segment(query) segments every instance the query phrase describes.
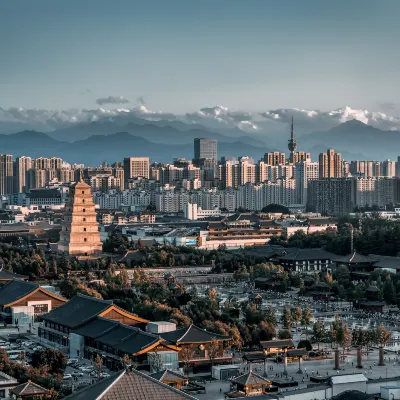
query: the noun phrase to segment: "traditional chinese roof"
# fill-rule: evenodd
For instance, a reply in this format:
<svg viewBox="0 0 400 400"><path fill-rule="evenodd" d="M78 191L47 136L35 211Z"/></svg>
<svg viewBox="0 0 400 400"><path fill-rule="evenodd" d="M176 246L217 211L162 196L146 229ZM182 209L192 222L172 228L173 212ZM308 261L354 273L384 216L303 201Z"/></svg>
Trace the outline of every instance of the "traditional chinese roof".
<svg viewBox="0 0 400 400"><path fill-rule="evenodd" d="M377 260L374 264L375 269L376 268L387 269L393 269L400 270L400 257L383 256L379 255L375 255L371 254L369 256Z"/></svg>
<svg viewBox="0 0 400 400"><path fill-rule="evenodd" d="M159 336L146 332L138 328L126 325L119 322L100 317L95 318L77 329L73 330L73 333L96 340L97 341L128 354L141 354L160 344L162 340Z"/></svg>
<svg viewBox="0 0 400 400"><path fill-rule="evenodd" d="M28 380L27 382L19 385L11 389L10 390L11 393L22 397L46 395L50 392L48 390L37 384Z"/></svg>
<svg viewBox="0 0 400 400"><path fill-rule="evenodd" d="M60 296L41 287L38 284L18 279L14 279L9 282L0 288L0 306L9 306L38 291L40 291L46 294L51 297L61 301L66 302L67 300Z"/></svg>
<svg viewBox="0 0 400 400"><path fill-rule="evenodd" d="M319 260L331 260L337 256L334 254L319 248L310 249L307 248L303 249L297 249L293 251L291 249L287 249L288 254L276 257L280 260L285 260L289 261L291 260L296 261Z"/></svg>
<svg viewBox="0 0 400 400"><path fill-rule="evenodd" d="M260 343L263 348L264 349L271 348L275 348L294 347L294 343L293 343L292 339L284 339L282 340L277 340L265 341L261 341Z"/></svg>
<svg viewBox="0 0 400 400"><path fill-rule="evenodd" d="M3 269L1 269L0 272L0 281L17 279L22 280L28 279L27 278L27 276L20 275Z"/></svg>
<svg viewBox="0 0 400 400"><path fill-rule="evenodd" d="M302 349L290 349L286 352L288 357L298 357L303 356L307 354L307 350L304 348L300 348Z"/></svg>
<svg viewBox="0 0 400 400"><path fill-rule="evenodd" d="M112 300L104 300L93 297L80 294L77 294L75 297L63 305L51 311L47 314L43 315L43 320L60 324L72 329L77 328L87 322L105 313L109 310L114 309L132 318L132 320L136 320L144 323L149 321L140 318L114 305Z"/></svg>
<svg viewBox="0 0 400 400"><path fill-rule="evenodd" d="M336 258L333 260L337 263L353 264L366 263L373 263L377 261L379 261L378 260L369 256L364 256L355 252L352 253L342 257Z"/></svg>
<svg viewBox="0 0 400 400"><path fill-rule="evenodd" d="M182 380L186 380L185 376L177 372L172 371L168 369L165 369L158 372L151 374L150 376L155 379L159 381L171 381Z"/></svg>
<svg viewBox="0 0 400 400"><path fill-rule="evenodd" d="M172 343L178 344L193 343L203 343L210 342L215 339L218 340L229 340L232 338L229 336L225 336L204 330L192 324L188 326L171 332L161 333L162 338Z"/></svg>
<svg viewBox="0 0 400 400"><path fill-rule="evenodd" d="M251 372L242 375L232 380L232 383L242 385L266 385L270 384L270 381L251 371Z"/></svg>
<svg viewBox="0 0 400 400"><path fill-rule="evenodd" d="M377 286L369 286L366 291L369 292L379 292L379 290Z"/></svg>
<svg viewBox="0 0 400 400"><path fill-rule="evenodd" d="M243 358L244 359L247 361L251 362L254 361L263 361L268 358L266 354L264 352L260 351L256 352L248 352L244 353Z"/></svg>
<svg viewBox="0 0 400 400"><path fill-rule="evenodd" d="M145 400L176 400L189 399L196 400L196 398L161 382L141 372L135 370L129 371L124 370L94 384L65 398L65 400Z"/></svg>

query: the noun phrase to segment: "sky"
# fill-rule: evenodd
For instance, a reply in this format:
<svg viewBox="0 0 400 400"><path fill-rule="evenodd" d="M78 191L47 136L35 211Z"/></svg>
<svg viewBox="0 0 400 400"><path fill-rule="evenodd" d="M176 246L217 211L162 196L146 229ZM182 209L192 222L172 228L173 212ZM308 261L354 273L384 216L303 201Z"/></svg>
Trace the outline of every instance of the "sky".
<svg viewBox="0 0 400 400"><path fill-rule="evenodd" d="M152 109L180 113L220 104L233 109L261 112L271 108L290 107L327 110L347 106L380 111L398 110L398 91L400 79L400 55L398 40L400 36L400 0L394 0L161 0L5 0L0 2L0 108L17 107L55 109L111 107L117 105L132 107L139 103L150 105Z"/></svg>

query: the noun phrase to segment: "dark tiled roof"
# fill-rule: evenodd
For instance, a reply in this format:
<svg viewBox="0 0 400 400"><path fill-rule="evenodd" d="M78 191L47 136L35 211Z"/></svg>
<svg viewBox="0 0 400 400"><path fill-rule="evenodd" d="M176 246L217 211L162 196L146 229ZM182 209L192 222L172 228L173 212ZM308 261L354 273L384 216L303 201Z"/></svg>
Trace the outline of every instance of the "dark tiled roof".
<svg viewBox="0 0 400 400"><path fill-rule="evenodd" d="M281 227L283 230L283 227L275 222L276 221L270 220L261 220L259 223L261 227Z"/></svg>
<svg viewBox="0 0 400 400"><path fill-rule="evenodd" d="M3 269L1 270L0 271L0 280L7 280L18 279L23 280L27 278L27 276L25 276L13 273L9 271Z"/></svg>
<svg viewBox="0 0 400 400"><path fill-rule="evenodd" d="M72 332L76 334L94 339L97 341L110 346L117 350L131 354L135 354L158 342L161 337L148 333L137 328L119 323L119 322L100 317L95 318Z"/></svg>
<svg viewBox="0 0 400 400"><path fill-rule="evenodd" d="M48 390L33 382L29 381L27 382L10 389L10 392L18 396L24 397L33 396L37 395L37 396L49 394L49 390Z"/></svg>
<svg viewBox="0 0 400 400"><path fill-rule="evenodd" d="M162 338L172 343L201 343L210 342L214 339L221 340L228 340L232 338L229 336L225 336L221 335L211 332L206 331L195 326L192 324L187 327L173 331L164 333L161 334Z"/></svg>
<svg viewBox="0 0 400 400"><path fill-rule="evenodd" d="M379 255L375 255L371 254L369 256L377 260L374 264L375 269L376 268L387 268L399 270L400 268L400 257L383 256Z"/></svg>
<svg viewBox="0 0 400 400"><path fill-rule="evenodd" d="M40 285L30 282L28 282L17 279L14 279L6 284L0 288L0 305L6 305L14 302L22 298L37 289Z"/></svg>
<svg viewBox="0 0 400 400"><path fill-rule="evenodd" d="M346 255L346 256L336 258L332 261L334 261L337 263L346 263L350 264L365 263L373 263L377 261L378 260L369 256L364 256L355 252L354 253Z"/></svg>
<svg viewBox="0 0 400 400"><path fill-rule="evenodd" d="M65 398L65 400L91 400L93 399L100 400L176 400L189 399L196 400L196 398L180 391L136 370L128 372L124 371L116 374L106 379L100 381L88 387Z"/></svg>
<svg viewBox="0 0 400 400"><path fill-rule="evenodd" d="M291 249L286 249L288 250L288 254L281 256L276 257L280 260L292 260L296 261L317 260L331 260L338 256L334 255L336 254L331 253L319 248L314 249L310 249L306 248L307 249L298 249L292 252Z"/></svg>
<svg viewBox="0 0 400 400"><path fill-rule="evenodd" d="M248 373L240 376L232 380L232 383L243 385L262 384L267 385L265 384L270 384L270 381L258 375L253 372Z"/></svg>
<svg viewBox="0 0 400 400"><path fill-rule="evenodd" d="M101 300L93 297L77 294L75 297L63 305L51 311L47 314L43 315L43 320L60 324L70 328L76 328L84 323L89 321L108 308L112 305L112 300Z"/></svg>
<svg viewBox="0 0 400 400"><path fill-rule="evenodd" d="M290 339L283 339L285 340L280 340L264 341L260 341L261 345L264 349L268 348L283 347L294 347L294 344L292 340Z"/></svg>
<svg viewBox="0 0 400 400"><path fill-rule="evenodd" d="M287 350L287 356L292 357L296 357L303 356L307 354L307 352L305 348L300 348L302 349L291 349Z"/></svg>
<svg viewBox="0 0 400 400"><path fill-rule="evenodd" d="M186 380L185 376L177 372L172 371L167 369L166 369L149 375L153 378L159 381L167 381L182 380Z"/></svg>
<svg viewBox="0 0 400 400"><path fill-rule="evenodd" d="M378 290L377 286L371 286L365 291L370 292L379 292L379 288Z"/></svg>
<svg viewBox="0 0 400 400"><path fill-rule="evenodd" d="M307 220L310 225L315 226L319 226L324 225L333 224L336 222L332 219L328 217L326 218L321 217L323 218L310 218Z"/></svg>
<svg viewBox="0 0 400 400"><path fill-rule="evenodd" d="M74 330L73 333L77 334L94 339L99 337L103 335L111 329L119 325L119 322L100 317L94 319Z"/></svg>

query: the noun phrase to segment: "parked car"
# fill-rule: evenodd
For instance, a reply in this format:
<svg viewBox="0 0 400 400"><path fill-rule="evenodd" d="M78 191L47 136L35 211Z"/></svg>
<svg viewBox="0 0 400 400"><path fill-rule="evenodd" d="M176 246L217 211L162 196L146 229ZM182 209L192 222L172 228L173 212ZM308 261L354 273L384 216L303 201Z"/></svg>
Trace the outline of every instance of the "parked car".
<svg viewBox="0 0 400 400"><path fill-rule="evenodd" d="M73 358L71 358L67 360L67 365L75 364L76 362L76 365L79 361L80 360Z"/></svg>
<svg viewBox="0 0 400 400"><path fill-rule="evenodd" d="M71 374L64 374L63 379L64 380L69 380L73 378Z"/></svg>
<svg viewBox="0 0 400 400"><path fill-rule="evenodd" d="M80 377L84 376L83 372L72 372L72 374L70 374L74 377Z"/></svg>

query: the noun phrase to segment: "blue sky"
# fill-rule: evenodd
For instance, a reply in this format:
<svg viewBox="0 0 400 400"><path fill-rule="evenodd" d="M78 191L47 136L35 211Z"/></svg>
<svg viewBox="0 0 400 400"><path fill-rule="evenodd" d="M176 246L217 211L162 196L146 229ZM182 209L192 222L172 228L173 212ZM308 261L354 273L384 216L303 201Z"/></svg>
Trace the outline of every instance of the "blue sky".
<svg viewBox="0 0 400 400"><path fill-rule="evenodd" d="M380 103L397 103L400 77L400 55L398 42L400 35L400 0L212 0L112 0L4 0L0 4L0 108L13 106L58 109L76 107L95 108L97 97L122 96L130 100L126 107L134 106L138 97L143 96L150 108L174 112L182 112L220 104L233 108L260 111L273 108L290 107L329 109L346 105L377 110Z"/></svg>

